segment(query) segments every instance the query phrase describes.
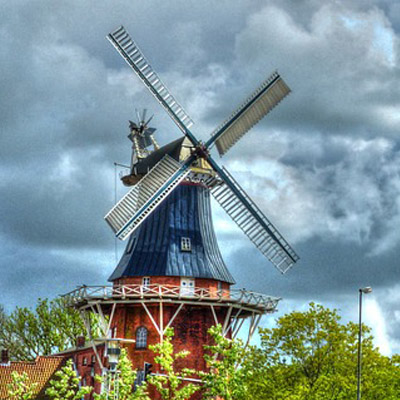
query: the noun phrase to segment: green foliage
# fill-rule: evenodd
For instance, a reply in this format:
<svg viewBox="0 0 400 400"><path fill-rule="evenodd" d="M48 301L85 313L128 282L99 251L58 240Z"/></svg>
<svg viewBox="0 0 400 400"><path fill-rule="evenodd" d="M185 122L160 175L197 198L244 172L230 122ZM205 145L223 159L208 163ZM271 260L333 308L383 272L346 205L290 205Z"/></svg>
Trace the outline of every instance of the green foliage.
<svg viewBox="0 0 400 400"><path fill-rule="evenodd" d="M172 342L173 332L173 328L168 328L164 336L164 340L160 343L148 347L156 354L154 361L160 365L161 369L166 376L158 376L154 375L147 378L149 384L155 387L155 389L160 393L162 400L188 400L200 387L192 383L186 383L182 378L192 377L195 372L194 370L186 369L176 372L174 365L175 361L186 357L190 353L187 351L182 351L175 354Z"/></svg>
<svg viewBox="0 0 400 400"><path fill-rule="evenodd" d="M249 398L279 400L344 400L356 398L357 344L358 325L351 323L344 325L340 323L340 317L336 310L329 310L320 305L311 303L308 312L293 312L278 319L276 329L260 329L261 339L261 348L252 348L244 367L248 371L249 383ZM373 346L370 330L363 326L363 380L362 384L363 398L371 400L392 400L400 398L399 384L400 380L400 370L396 362L397 358L392 359L383 356Z"/></svg>
<svg viewBox="0 0 400 400"><path fill-rule="evenodd" d="M50 387L46 391L46 395L55 400L78 400L82 399L85 395L90 393L93 389L92 387L80 386L80 379L77 375L74 369L72 360L68 360L65 366L59 371L55 372L56 379L50 381Z"/></svg>
<svg viewBox="0 0 400 400"><path fill-rule="evenodd" d="M205 346L208 372L198 372L187 369L176 371L176 361L188 356L187 350L175 354L172 342L173 330L168 328L163 342L149 347L155 354L155 361L160 367L163 376L155 375L148 377L148 382L135 388L136 374L128 357L126 350L122 349L116 374L102 383L110 389L109 394L94 394L95 400L105 400L114 396L118 390L120 400L150 400L148 390L151 386L161 395L162 400L189 400L195 392L201 390L205 400L218 396L226 400L346 400L356 398L356 386L358 325L353 323L342 324L336 310L331 310L312 303L306 312L293 312L278 319L274 329L260 329L261 346L244 349L243 343L223 337L221 326L214 327L209 330L214 342L212 346ZM77 312L65 307L62 298L54 301L40 300L34 312L26 308L18 308L8 317L0 306L0 345L10 349L17 359L33 358L38 355L61 351L73 344L77 336L86 332ZM400 356L384 357L373 345L373 340L369 328L363 326L362 398L366 400L400 400ZM79 380L70 363L57 374L57 380L52 381L47 393L54 400L69 400L80 399L92 388L79 388ZM33 398L36 385L28 385L28 375L13 373L13 382L9 387L9 400L28 400ZM187 383L183 378L197 376L203 380L201 384Z"/></svg>
<svg viewBox="0 0 400 400"><path fill-rule="evenodd" d="M35 392L38 385L37 383L30 383L29 378L26 372L20 374L14 370L11 375L12 379L12 383L7 385L8 387L8 400L29 400L34 398Z"/></svg>
<svg viewBox="0 0 400 400"><path fill-rule="evenodd" d="M239 340L230 340L222 335L222 327L219 325L209 329L209 333L212 337L215 344L211 346L203 346L210 352L204 356L209 372L201 372L200 375L204 383L203 387L204 391L204 399L211 399L219 396L226 400L240 400L249 399L248 394L248 387L247 370L239 366L247 359L247 353L243 346L243 343Z"/></svg>
<svg viewBox="0 0 400 400"><path fill-rule="evenodd" d="M24 308L17 307L9 316L5 314L4 310L0 307L0 346L9 349L12 360L33 360L39 355L48 355L57 352L63 351L67 348L74 346L77 335L78 336L87 334L78 312L71 308L67 307L63 298L58 298L52 301L39 299L36 307L34 311L29 308L23 307ZM93 314L93 326L96 331L98 324L98 317Z"/></svg>
<svg viewBox="0 0 400 400"><path fill-rule="evenodd" d="M140 386L136 386L136 391L134 386L137 375L137 371L132 369L132 364L128 357L126 349L121 349L121 353L115 373L109 374L106 378L98 376L97 375L96 380L102 382L104 387L109 389L100 394L94 394L94 400L107 400L116 398L116 394L118 393L118 400L151 400L147 393L147 386L145 383Z"/></svg>

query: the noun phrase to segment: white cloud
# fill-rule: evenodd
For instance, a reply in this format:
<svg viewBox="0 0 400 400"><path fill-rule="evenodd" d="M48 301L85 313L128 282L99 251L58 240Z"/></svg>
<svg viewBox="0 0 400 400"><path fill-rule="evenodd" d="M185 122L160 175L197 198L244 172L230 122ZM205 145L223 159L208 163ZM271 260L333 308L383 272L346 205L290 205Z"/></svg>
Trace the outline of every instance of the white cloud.
<svg viewBox="0 0 400 400"><path fill-rule="evenodd" d="M389 356L392 354L392 348L387 330L387 324L385 316L377 300L373 297L365 297L363 302L363 306L364 310L363 315L365 324L371 327L374 338L374 343L379 349L382 354Z"/></svg>

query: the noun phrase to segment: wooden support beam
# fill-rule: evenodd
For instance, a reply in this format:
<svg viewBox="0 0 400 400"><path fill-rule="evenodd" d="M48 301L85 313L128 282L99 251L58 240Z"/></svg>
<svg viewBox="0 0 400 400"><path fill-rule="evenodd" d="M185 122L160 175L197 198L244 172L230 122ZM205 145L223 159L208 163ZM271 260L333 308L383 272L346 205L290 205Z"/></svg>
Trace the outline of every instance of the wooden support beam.
<svg viewBox="0 0 400 400"><path fill-rule="evenodd" d="M164 330L164 335L165 333L165 332L172 324L174 320L181 310L184 305L184 303L181 303L170 320Z"/></svg>
<svg viewBox="0 0 400 400"><path fill-rule="evenodd" d="M107 328L107 334L110 331L112 322L113 320L114 315L116 307L116 303L115 302L112 306L112 310L111 311L109 320Z"/></svg>
<svg viewBox="0 0 400 400"><path fill-rule="evenodd" d="M248 336L245 346L246 349L249 344L251 337L252 328L254 324L255 320L255 314L253 311L251 318L250 323Z"/></svg>
<svg viewBox="0 0 400 400"><path fill-rule="evenodd" d="M240 308L237 313L235 315L231 320L231 321L223 334L225 336L229 331L232 327L235 322L235 326L238 320L238 316L239 316L242 310Z"/></svg>
<svg viewBox="0 0 400 400"><path fill-rule="evenodd" d="M160 341L163 342L164 333L164 329L163 312L163 303L164 302L160 301L159 306L159 318L160 336Z"/></svg>
<svg viewBox="0 0 400 400"><path fill-rule="evenodd" d="M225 318L224 324L222 328L222 335L225 336L227 331L228 323L229 325L230 318L232 311L233 307L232 306L230 307L229 308Z"/></svg>
<svg viewBox="0 0 400 400"><path fill-rule="evenodd" d="M241 328L245 320L245 318L241 318L240 321L240 322L235 328L235 329L232 334L232 338L235 339Z"/></svg>
<svg viewBox="0 0 400 400"><path fill-rule="evenodd" d="M219 322L217 316L213 305L210 305L213 316L214 317L215 325L218 325Z"/></svg>
<svg viewBox="0 0 400 400"><path fill-rule="evenodd" d="M162 336L162 332L161 332L159 327L151 314L148 308L144 302L141 302L142 305L150 319L160 336L160 340Z"/></svg>
<svg viewBox="0 0 400 400"><path fill-rule="evenodd" d="M87 316L87 311L80 311L80 314L84 324L87 332L94 352L100 367L102 371L103 374L104 372L104 366L102 362L101 358L97 350L97 347L94 341L91 328L90 323Z"/></svg>
<svg viewBox="0 0 400 400"><path fill-rule="evenodd" d="M97 311L99 315L101 323L101 326L103 334L104 337L108 337L108 333L107 329L108 325L106 320L100 303L98 301L96 304Z"/></svg>

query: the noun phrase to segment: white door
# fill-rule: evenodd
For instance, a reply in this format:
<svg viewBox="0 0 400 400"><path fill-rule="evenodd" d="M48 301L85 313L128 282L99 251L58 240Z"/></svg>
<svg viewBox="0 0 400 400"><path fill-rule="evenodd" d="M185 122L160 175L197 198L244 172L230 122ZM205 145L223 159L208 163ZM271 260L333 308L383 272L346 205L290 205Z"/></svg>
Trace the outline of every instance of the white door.
<svg viewBox="0 0 400 400"><path fill-rule="evenodd" d="M181 278L181 295L184 296L194 296L195 280L196 279L190 278Z"/></svg>

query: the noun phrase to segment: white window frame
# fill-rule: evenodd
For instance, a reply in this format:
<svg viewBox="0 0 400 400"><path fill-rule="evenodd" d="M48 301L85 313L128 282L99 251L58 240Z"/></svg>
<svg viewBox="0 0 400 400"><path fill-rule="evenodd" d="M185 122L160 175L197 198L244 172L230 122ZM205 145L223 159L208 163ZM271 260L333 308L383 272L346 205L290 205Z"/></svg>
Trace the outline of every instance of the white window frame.
<svg viewBox="0 0 400 400"><path fill-rule="evenodd" d="M149 286L151 282L151 278L147 276L145 277L143 277L142 280L142 285L146 287L148 287Z"/></svg>
<svg viewBox="0 0 400 400"><path fill-rule="evenodd" d="M143 277L142 280L143 291L149 291L150 288L149 287L151 283L151 278L147 276L145 277Z"/></svg>
<svg viewBox="0 0 400 400"><path fill-rule="evenodd" d="M181 277L181 279L180 292L181 296L185 296L190 297L194 296L195 288L195 278Z"/></svg>
<svg viewBox="0 0 400 400"><path fill-rule="evenodd" d="M136 333L136 349L145 349L147 348L148 334L148 330L145 326L141 326L137 328ZM144 335L139 332L143 332L146 334Z"/></svg>
<svg viewBox="0 0 400 400"><path fill-rule="evenodd" d="M192 251L191 238L187 237L181 237L181 251L184 252L190 252Z"/></svg>

